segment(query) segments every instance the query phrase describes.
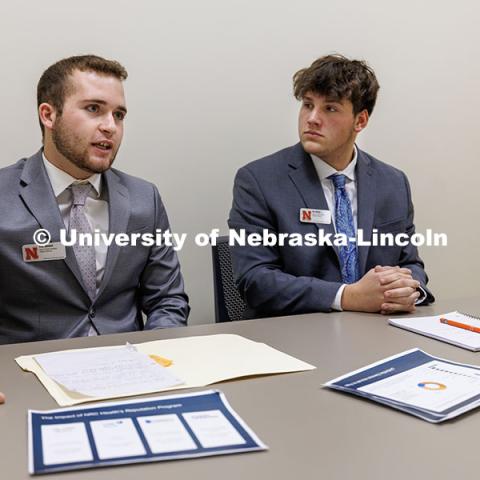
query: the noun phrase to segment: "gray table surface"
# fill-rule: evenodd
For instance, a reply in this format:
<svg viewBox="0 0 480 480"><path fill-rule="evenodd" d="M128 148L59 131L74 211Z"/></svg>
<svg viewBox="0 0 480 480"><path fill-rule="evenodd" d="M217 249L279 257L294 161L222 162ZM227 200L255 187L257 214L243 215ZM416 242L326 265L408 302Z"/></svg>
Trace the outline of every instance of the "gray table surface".
<svg viewBox="0 0 480 480"><path fill-rule="evenodd" d="M250 478L301 479L318 478L341 479L425 479L477 478L479 466L480 411L473 411L443 424L433 425L404 413L349 395L322 388L324 382L375 361L417 346L431 354L456 361L480 365L480 353L474 353L387 325L387 318L379 315L342 312L338 313L305 315L105 336L0 346L0 388L7 396L7 403L0 407L0 477L11 480L29 478L27 470L27 428L26 413L28 409L55 409L57 405L33 374L22 372L13 360L16 356L73 348L143 342L148 340L220 333L235 333L256 341L261 341L319 367L313 371L250 378L220 383L214 386L224 392L232 406L256 433L270 447L268 451L194 459L102 468L45 475L57 479L130 479L134 477L144 480L161 478L194 480L225 478L230 480ZM480 314L480 298L439 302L435 306L419 308L416 315L429 315L457 309Z"/></svg>

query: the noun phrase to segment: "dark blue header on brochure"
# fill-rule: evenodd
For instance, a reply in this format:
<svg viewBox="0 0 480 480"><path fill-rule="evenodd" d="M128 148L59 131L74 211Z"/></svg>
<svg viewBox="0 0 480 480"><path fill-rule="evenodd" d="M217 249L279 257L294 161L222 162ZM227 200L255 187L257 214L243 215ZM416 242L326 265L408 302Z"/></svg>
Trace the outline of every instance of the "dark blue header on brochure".
<svg viewBox="0 0 480 480"><path fill-rule="evenodd" d="M360 388L392 376L396 375L437 359L419 350L417 350L405 355L396 358L360 372L334 383L335 385L352 390L357 390Z"/></svg>

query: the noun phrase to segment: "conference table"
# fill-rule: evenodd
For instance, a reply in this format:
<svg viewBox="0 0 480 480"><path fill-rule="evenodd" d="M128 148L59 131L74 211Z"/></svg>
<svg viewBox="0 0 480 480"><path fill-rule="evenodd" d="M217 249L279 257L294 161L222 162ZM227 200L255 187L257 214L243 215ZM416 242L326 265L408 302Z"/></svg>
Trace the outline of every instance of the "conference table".
<svg viewBox="0 0 480 480"><path fill-rule="evenodd" d="M0 474L2 479L15 480L29 478L27 467L27 409L55 409L59 407L33 374L22 371L13 360L18 356L75 348L136 343L159 339L226 333L238 334L252 340L262 342L316 366L315 371L252 377L214 384L213 388L223 391L232 406L268 447L267 451L101 468L60 473L48 474L43 478L67 479L184 479L197 480L222 478L234 479L307 479L311 478L346 479L450 479L454 477L464 479L478 477L479 466L480 411L473 411L441 424L434 425L399 411L350 395L321 387L326 381L407 349L418 347L431 354L454 361L480 365L480 353L475 353L387 325L388 317L375 314L335 312L272 318L94 337L5 345L0 347L0 388L7 396L7 403L0 407ZM438 302L433 306L417 308L416 316L423 316L456 310L480 312L479 301L474 298ZM205 389L193 389L174 392L200 391Z"/></svg>

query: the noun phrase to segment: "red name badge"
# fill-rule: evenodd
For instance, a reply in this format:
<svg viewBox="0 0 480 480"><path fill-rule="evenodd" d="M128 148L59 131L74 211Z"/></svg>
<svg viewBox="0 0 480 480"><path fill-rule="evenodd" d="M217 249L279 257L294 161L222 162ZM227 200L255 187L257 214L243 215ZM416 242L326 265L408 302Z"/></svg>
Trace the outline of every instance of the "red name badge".
<svg viewBox="0 0 480 480"><path fill-rule="evenodd" d="M315 209L301 208L300 211L300 221L304 223L327 224L331 224L331 212L328 210Z"/></svg>

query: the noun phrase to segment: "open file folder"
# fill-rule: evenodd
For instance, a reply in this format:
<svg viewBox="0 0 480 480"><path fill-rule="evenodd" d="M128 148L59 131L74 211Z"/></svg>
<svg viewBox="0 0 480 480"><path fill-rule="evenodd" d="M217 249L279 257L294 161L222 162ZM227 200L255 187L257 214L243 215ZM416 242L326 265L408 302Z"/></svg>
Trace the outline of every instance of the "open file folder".
<svg viewBox="0 0 480 480"><path fill-rule="evenodd" d="M135 345L137 350L148 355L155 355L171 359L174 363L167 369L185 382L181 385L175 386L159 390L155 389L135 392L136 395L171 390L200 387L227 380L246 376L295 372L315 369L316 367L277 350L263 343L256 342L237 335L226 334L212 335L180 338L147 342ZM92 397L69 391L47 376L35 359L35 355L17 357L16 361L20 367L35 374L60 406L69 406L114 397ZM110 349L119 347L101 347L93 350Z"/></svg>

